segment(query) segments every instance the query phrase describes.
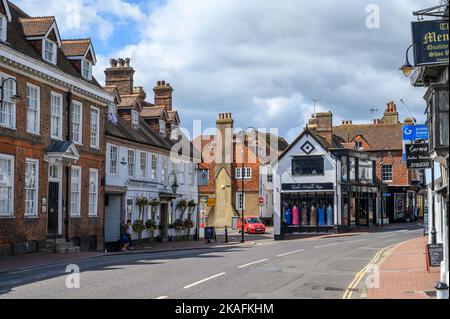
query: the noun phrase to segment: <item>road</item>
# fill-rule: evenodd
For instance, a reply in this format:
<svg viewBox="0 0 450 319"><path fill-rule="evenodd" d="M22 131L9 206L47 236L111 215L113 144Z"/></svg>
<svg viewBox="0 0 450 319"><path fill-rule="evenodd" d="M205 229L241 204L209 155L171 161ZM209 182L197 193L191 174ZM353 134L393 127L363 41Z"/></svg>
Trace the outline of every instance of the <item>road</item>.
<svg viewBox="0 0 450 319"><path fill-rule="evenodd" d="M227 247L169 252L110 256L79 261L78 265L81 272L79 289L66 289L66 265L53 265L36 269L0 275L0 298L109 298L132 299L136 298L183 299L249 299L336 298L341 299L345 294L347 298L362 298L365 293L364 275L361 271L381 249L412 239L422 235L422 228L410 228L401 230L372 233L355 236L284 241L261 240L251 247Z"/></svg>

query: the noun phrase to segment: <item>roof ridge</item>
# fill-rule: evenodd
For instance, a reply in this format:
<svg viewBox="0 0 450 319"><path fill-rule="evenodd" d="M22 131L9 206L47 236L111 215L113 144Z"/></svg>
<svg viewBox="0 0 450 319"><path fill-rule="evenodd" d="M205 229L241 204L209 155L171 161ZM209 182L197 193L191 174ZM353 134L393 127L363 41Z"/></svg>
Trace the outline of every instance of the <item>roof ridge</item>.
<svg viewBox="0 0 450 319"><path fill-rule="evenodd" d="M30 17L21 17L18 19L23 20L40 20L51 19L55 20L55 16L40 16L34 17L28 16Z"/></svg>
<svg viewBox="0 0 450 319"><path fill-rule="evenodd" d="M61 42L75 42L88 41L92 42L92 39L90 38L81 38L77 39L62 39Z"/></svg>

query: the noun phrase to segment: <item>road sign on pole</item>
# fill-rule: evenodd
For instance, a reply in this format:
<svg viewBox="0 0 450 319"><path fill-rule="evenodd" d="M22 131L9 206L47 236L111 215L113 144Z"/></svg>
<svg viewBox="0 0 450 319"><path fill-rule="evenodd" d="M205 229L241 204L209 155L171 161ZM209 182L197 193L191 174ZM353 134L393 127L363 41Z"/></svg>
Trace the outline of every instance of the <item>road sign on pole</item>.
<svg viewBox="0 0 450 319"><path fill-rule="evenodd" d="M259 199L259 204L262 205L263 205L265 201L263 196L260 196Z"/></svg>

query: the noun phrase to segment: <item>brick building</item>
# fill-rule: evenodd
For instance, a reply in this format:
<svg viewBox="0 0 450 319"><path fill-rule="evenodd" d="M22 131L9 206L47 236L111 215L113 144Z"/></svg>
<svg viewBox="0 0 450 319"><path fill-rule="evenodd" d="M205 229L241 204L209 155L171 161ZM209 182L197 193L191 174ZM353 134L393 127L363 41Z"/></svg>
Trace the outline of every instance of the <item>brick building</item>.
<svg viewBox="0 0 450 319"><path fill-rule="evenodd" d="M268 172L261 173L261 166L267 164L272 157L276 158L280 150L288 146L287 142L282 138L272 134L259 132L256 138L254 132L247 132L244 140L244 134L234 131L234 121L230 113L220 113L216 123L217 134L198 137L193 143L196 148L201 149L202 161L199 167L205 177L203 181L204 185L199 186L199 197L203 200L201 209L204 215L206 225L218 227L231 226L233 218L241 215L242 209L245 216L260 216L259 197L263 195L261 191L261 178L267 179ZM266 209L270 212L272 217L272 208Z"/></svg>
<svg viewBox="0 0 450 319"><path fill-rule="evenodd" d="M423 190L420 184L422 179L421 173L416 171L407 169L406 164L403 160L403 142L402 131L403 125L413 123L412 119L406 118L402 124L399 120L399 115L394 101L387 104L382 119L375 119L371 124L353 124L352 121L343 121L341 125L333 127L333 133L342 139L342 144L347 148L360 150L375 154L377 155L376 168L376 175L378 185L382 176L384 187L383 192L387 195L384 199L384 218L385 223L397 221L405 221L413 218L414 211L414 207L419 206L419 215L423 216L424 208L424 203Z"/></svg>
<svg viewBox="0 0 450 319"><path fill-rule="evenodd" d="M151 220L157 225L162 227L153 234L167 240L169 233L169 225L174 223L177 219L184 220L189 219L196 224L196 214L193 214L193 207L185 211L176 206L182 198L187 202L191 201L197 204L198 198L198 189L196 179L196 164L190 155L182 157L170 152L178 140L180 119L172 104L172 86L164 81L158 81L154 89L154 103L147 101L147 95L143 87L134 86L134 70L130 63L130 59L110 59L111 66L105 70L106 90L115 96L115 103L111 105L106 130L107 145L106 150L106 186L105 237L109 247L114 247L120 237L120 226L129 219L133 222L137 220ZM151 200L158 204L140 207L137 203L139 198ZM178 185L176 192L170 186L176 181ZM144 239L151 235L147 232L142 233ZM139 234L134 234L132 238L137 239ZM190 232L195 232L195 226Z"/></svg>
<svg viewBox="0 0 450 319"><path fill-rule="evenodd" d="M97 62L90 39L62 40L60 36L55 17L31 17L10 2L0 1L0 16L4 22L0 42L0 75L4 98L0 105L0 247L3 254L16 254L39 251L51 250L55 247L62 251L84 249L103 249L103 223L104 199L102 183L104 179L105 136L107 105L113 100L111 95L105 92L92 75L92 67Z"/></svg>

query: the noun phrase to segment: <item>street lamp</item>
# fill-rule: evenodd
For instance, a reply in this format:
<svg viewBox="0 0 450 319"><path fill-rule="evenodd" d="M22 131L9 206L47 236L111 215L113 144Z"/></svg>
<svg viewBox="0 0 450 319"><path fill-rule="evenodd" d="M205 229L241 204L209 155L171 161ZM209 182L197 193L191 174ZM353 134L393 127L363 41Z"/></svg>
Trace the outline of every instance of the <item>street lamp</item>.
<svg viewBox="0 0 450 319"><path fill-rule="evenodd" d="M385 163L384 162L384 154L387 149L388 151L388 156L391 157L392 157L391 153L391 149L389 146L385 146L387 147L384 147L381 153L380 170L380 208L381 226L385 225L384 224L384 203L383 184L384 186L383 179L383 167Z"/></svg>
<svg viewBox="0 0 450 319"><path fill-rule="evenodd" d="M411 65L409 61L408 55L409 51L412 47L413 45L411 44L406 51L406 56L405 63L398 69L402 71L402 72L405 77L409 77L414 68L415 67Z"/></svg>
<svg viewBox="0 0 450 319"><path fill-rule="evenodd" d="M244 182L245 172L244 174L245 168L245 148L247 140L247 136L246 134L247 130L252 129L255 133L256 136L257 134L257 130L253 127L246 127L248 128L242 131L244 137L242 149L241 151L242 155L241 179L242 183L241 188L242 195L241 216L241 243L245 243L244 226L244 207L245 197L244 186Z"/></svg>
<svg viewBox="0 0 450 319"><path fill-rule="evenodd" d="M176 194L179 187L178 183L177 182L177 177L175 173L175 172L172 171L168 176L168 184L166 186L166 190L169 184L170 178L172 175L174 178L174 180L171 186L171 187L173 194Z"/></svg>
<svg viewBox="0 0 450 319"><path fill-rule="evenodd" d="M16 79L9 77L11 78L5 78L2 82L0 86L1 94L0 104L3 105L4 97L4 86L7 81L13 81L15 84L16 89L16 93L10 97L11 102L14 104L16 104L20 99L21 98L19 94L18 93L18 84Z"/></svg>

